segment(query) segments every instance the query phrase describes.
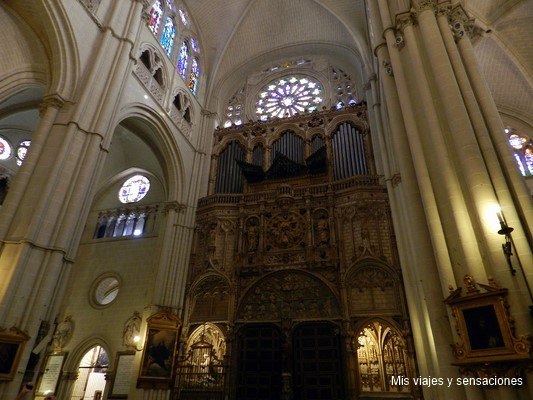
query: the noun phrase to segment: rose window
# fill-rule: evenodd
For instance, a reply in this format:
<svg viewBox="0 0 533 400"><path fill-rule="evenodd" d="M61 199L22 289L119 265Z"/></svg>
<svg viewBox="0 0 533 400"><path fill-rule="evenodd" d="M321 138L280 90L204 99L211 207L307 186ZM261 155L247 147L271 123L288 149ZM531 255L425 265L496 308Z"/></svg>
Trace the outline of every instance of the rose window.
<svg viewBox="0 0 533 400"><path fill-rule="evenodd" d="M276 117L281 118L290 117L298 113L311 112L316 111L323 101L323 88L319 83L311 78L303 76L289 76L273 81L267 85L260 91L256 104L256 113L260 120L264 121L269 118Z"/></svg>

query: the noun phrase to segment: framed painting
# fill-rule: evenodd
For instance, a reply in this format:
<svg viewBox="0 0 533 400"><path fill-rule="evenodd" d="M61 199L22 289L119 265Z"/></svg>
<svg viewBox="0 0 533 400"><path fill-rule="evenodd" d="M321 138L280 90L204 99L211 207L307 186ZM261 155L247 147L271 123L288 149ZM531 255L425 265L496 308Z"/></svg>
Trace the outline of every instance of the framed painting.
<svg viewBox="0 0 533 400"><path fill-rule="evenodd" d="M0 331L0 380L11 380L14 378L25 344L29 340L29 336L16 328L10 328L12 329Z"/></svg>
<svg viewBox="0 0 533 400"><path fill-rule="evenodd" d="M466 293L460 288L453 290L445 301L451 308L456 321L456 329L461 342L451 345L456 359L456 365L483 364L511 361L528 360L531 347L531 343L527 337L515 337L514 320L509 312L509 306L507 302L507 289L501 288L491 279L488 285L476 283L472 277L467 275L463 281L466 287Z"/></svg>
<svg viewBox="0 0 533 400"><path fill-rule="evenodd" d="M147 328L137 386L141 388L149 388L168 389L171 385L173 379L175 368L175 355L178 344L179 332L181 325L181 321L176 315L169 312L158 313L147 319L148 324Z"/></svg>

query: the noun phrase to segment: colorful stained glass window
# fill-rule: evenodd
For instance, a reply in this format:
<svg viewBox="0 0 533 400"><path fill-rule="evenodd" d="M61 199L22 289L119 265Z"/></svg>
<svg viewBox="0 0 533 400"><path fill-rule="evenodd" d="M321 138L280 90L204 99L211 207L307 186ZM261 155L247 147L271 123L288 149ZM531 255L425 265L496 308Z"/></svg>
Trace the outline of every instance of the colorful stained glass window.
<svg viewBox="0 0 533 400"><path fill-rule="evenodd" d="M17 165L21 167L22 163L26 156L31 143L30 139L19 143L19 145L17 149L16 160Z"/></svg>
<svg viewBox="0 0 533 400"><path fill-rule="evenodd" d="M197 58L193 58L191 66L191 69L189 81L189 87L192 93L196 94L198 84L198 80L200 72Z"/></svg>
<svg viewBox="0 0 533 400"><path fill-rule="evenodd" d="M321 84L309 77L303 76L289 76L273 81L267 85L260 91L256 104L256 114L260 120L264 121L271 117L276 117L281 118L290 117L298 113L309 112L316 111L323 101L323 90Z"/></svg>
<svg viewBox="0 0 533 400"><path fill-rule="evenodd" d="M150 187L150 182L148 178L142 175L135 175L124 182L118 194L119 200L123 203L128 203L137 202L145 197Z"/></svg>
<svg viewBox="0 0 533 400"><path fill-rule="evenodd" d="M164 28L162 34L161 41L161 45L169 57L171 55L175 34L175 27L173 22L171 18L167 17Z"/></svg>
<svg viewBox="0 0 533 400"><path fill-rule="evenodd" d="M173 0L166 0L166 4L168 9L171 10L173 9L173 3L172 5Z"/></svg>
<svg viewBox="0 0 533 400"><path fill-rule="evenodd" d="M188 25L188 19L186 13L181 9L179 9L178 12L180 16L181 20L184 25Z"/></svg>
<svg viewBox="0 0 533 400"><path fill-rule="evenodd" d="M150 11L150 14L149 27L155 35L156 34L157 34L159 27L162 14L162 5L161 1L157 0L153 5Z"/></svg>
<svg viewBox="0 0 533 400"><path fill-rule="evenodd" d="M186 77L188 63L189 53L190 52L188 42L184 40L180 48L178 56L178 63L177 68L180 75L184 78Z"/></svg>
<svg viewBox="0 0 533 400"><path fill-rule="evenodd" d="M198 41L196 39L192 38L190 40L191 46L194 52L199 53Z"/></svg>
<svg viewBox="0 0 533 400"><path fill-rule="evenodd" d="M514 157L520 172L523 176L533 176L533 140L532 140L526 136L519 133L513 129L507 128L506 127L505 132L507 135L508 142L512 148L514 152Z"/></svg>
<svg viewBox="0 0 533 400"><path fill-rule="evenodd" d="M5 160L9 158L12 154L12 148L10 144L4 138L0 137L0 160Z"/></svg>

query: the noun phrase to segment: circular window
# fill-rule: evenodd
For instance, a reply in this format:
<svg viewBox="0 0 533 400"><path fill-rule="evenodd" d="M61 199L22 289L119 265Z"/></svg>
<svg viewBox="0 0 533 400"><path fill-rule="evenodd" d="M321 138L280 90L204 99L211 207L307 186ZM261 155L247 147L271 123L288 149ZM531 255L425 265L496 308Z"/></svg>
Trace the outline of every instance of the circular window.
<svg viewBox="0 0 533 400"><path fill-rule="evenodd" d="M10 144L4 138L0 137L0 160L5 160L9 158L11 156L12 152L12 148Z"/></svg>
<svg viewBox="0 0 533 400"><path fill-rule="evenodd" d="M29 148L31 144L31 140L28 140L20 142L18 149L17 147L17 151L16 158L17 158L16 162L18 166L21 166L23 161L27 154Z"/></svg>
<svg viewBox="0 0 533 400"><path fill-rule="evenodd" d="M119 200L123 203L128 203L137 202L145 197L150 187L150 182L148 178L142 175L135 175L124 182L118 194Z"/></svg>
<svg viewBox="0 0 533 400"><path fill-rule="evenodd" d="M91 293L91 302L94 306L99 307L107 306L111 304L117 297L119 292L120 286L120 282L118 277L109 274L104 277L98 278L92 286Z"/></svg>
<svg viewBox="0 0 533 400"><path fill-rule="evenodd" d="M321 85L316 81L308 77L302 76L289 76L271 82L260 91L256 104L256 114L260 120L264 121L271 117L276 117L281 118L290 117L298 113L317 111L319 105L323 103L323 90Z"/></svg>

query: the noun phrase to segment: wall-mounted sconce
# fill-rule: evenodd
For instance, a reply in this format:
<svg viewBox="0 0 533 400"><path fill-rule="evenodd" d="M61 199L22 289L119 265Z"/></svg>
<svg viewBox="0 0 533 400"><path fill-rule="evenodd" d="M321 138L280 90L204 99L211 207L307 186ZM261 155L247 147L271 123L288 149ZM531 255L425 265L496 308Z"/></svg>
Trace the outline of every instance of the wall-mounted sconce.
<svg viewBox="0 0 533 400"><path fill-rule="evenodd" d="M503 218L501 211L498 211L497 214L498 218L501 228L497 233L505 237L505 243L502 244L502 250L504 255L506 259L512 275L516 275L516 270L513 266L511 260L512 253L511 232L513 232L514 228L508 226Z"/></svg>
<svg viewBox="0 0 533 400"><path fill-rule="evenodd" d="M136 351L142 351L144 347L139 347L138 345L141 339L142 338L138 335L135 335L133 339L134 346L131 347Z"/></svg>
<svg viewBox="0 0 533 400"><path fill-rule="evenodd" d="M512 275L516 275L517 270L513 266L511 260L513 243L511 235L515 228L508 226L500 209L495 213L497 214L501 229L497 233L505 237L505 243L502 244L502 250L504 255L506 259ZM530 299L531 303L533 303L533 294L518 255L516 255L517 263L518 267L522 274ZM530 305L529 308L530 316L533 317L533 305Z"/></svg>

